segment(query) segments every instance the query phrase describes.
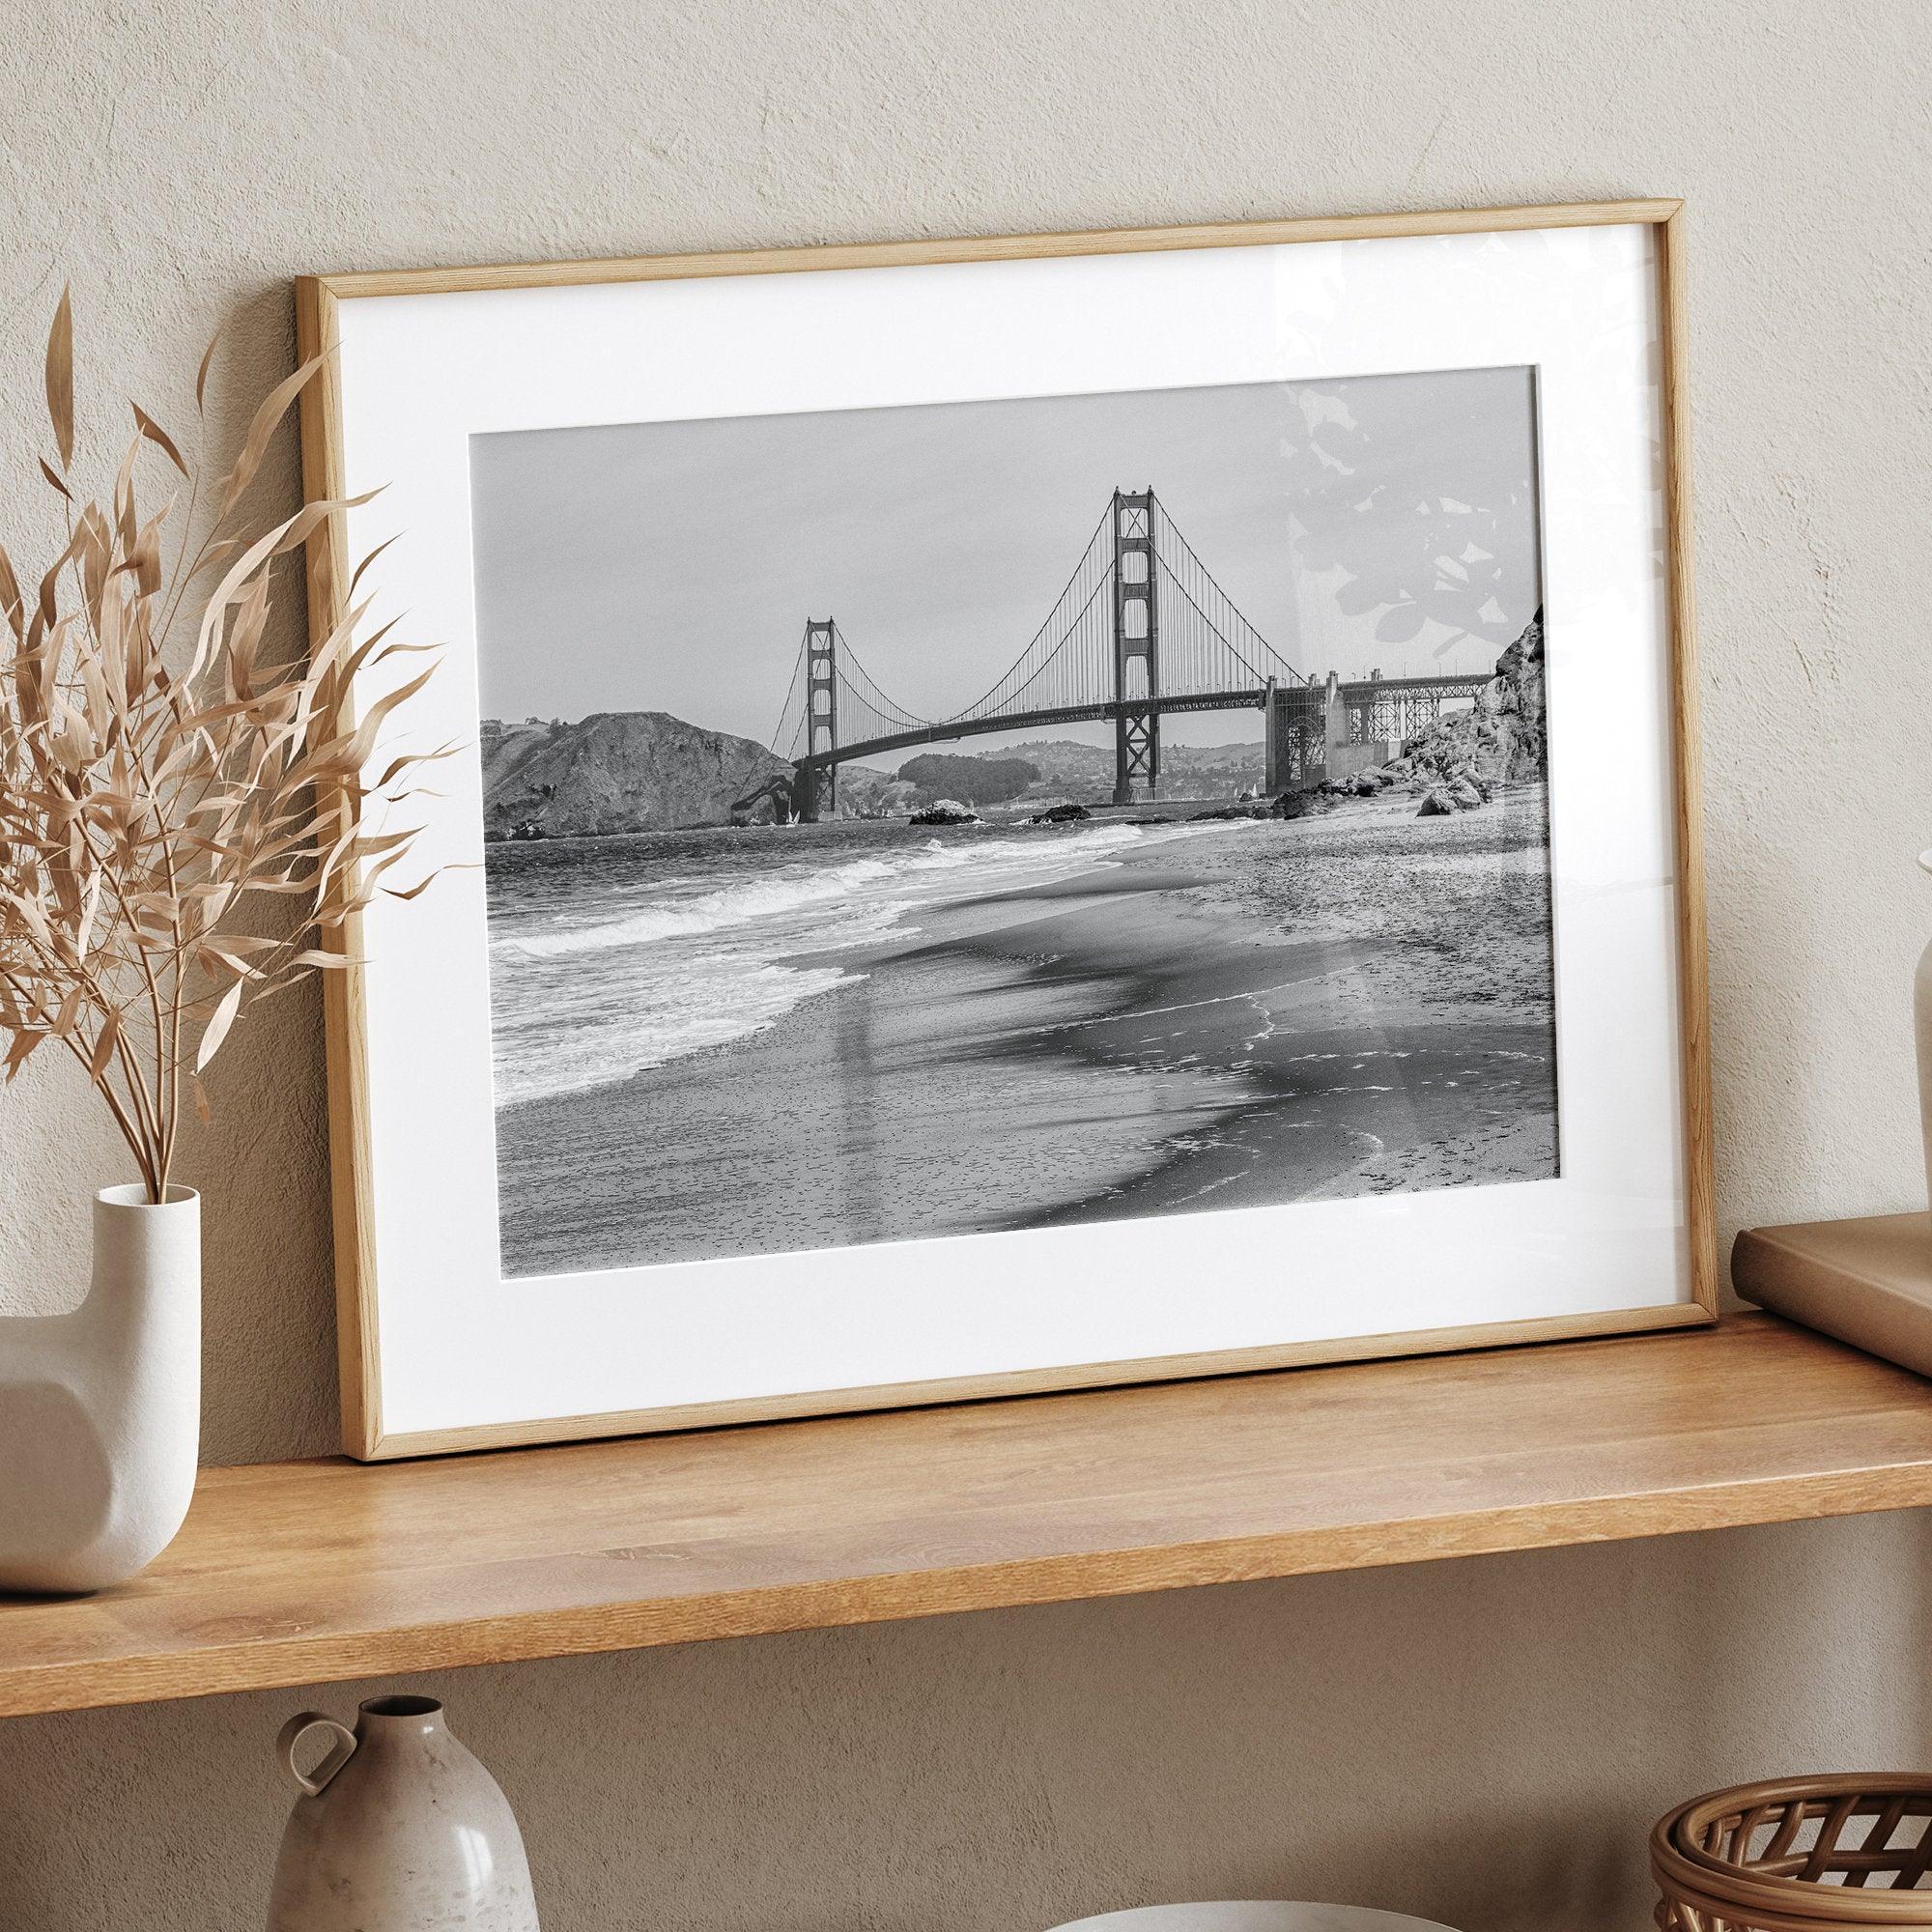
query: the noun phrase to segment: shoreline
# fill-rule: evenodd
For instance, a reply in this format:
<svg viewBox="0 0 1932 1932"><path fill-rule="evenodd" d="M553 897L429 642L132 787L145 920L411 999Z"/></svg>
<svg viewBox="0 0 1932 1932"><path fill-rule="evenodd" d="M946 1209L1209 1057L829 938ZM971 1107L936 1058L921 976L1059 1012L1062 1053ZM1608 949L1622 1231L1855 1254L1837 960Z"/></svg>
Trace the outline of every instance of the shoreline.
<svg viewBox="0 0 1932 1932"><path fill-rule="evenodd" d="M1293 821L1227 821L1055 880L923 908L918 930L862 952L795 955L797 965L836 958L849 977L756 1033L603 1087L518 1102L497 1111L505 1272L521 1276L730 1254L762 1253L1534 1178L1555 1172L1555 1094L1542 792L1524 785L1476 813L1418 821L1411 801L1367 801Z"/></svg>
<svg viewBox="0 0 1932 1932"><path fill-rule="evenodd" d="M497 837L485 833L482 842L486 850L605 842L668 835L802 835L808 838L820 831L867 826L895 827L914 833L923 829L912 814L896 813L876 817L836 817L805 823L704 821L679 825L632 826L616 830ZM1023 829L1043 821L1042 814L1053 806L1077 801L1088 814L1087 821L1057 821L1063 823L1182 825L1210 812L1215 819L1240 817L1236 802L1216 794L1196 799L1170 798L1125 806L1089 800L1070 801L1057 794L1026 802L1026 810L1008 810L1002 806L988 806L969 823L990 831ZM1247 802L1264 808L1268 800Z"/></svg>

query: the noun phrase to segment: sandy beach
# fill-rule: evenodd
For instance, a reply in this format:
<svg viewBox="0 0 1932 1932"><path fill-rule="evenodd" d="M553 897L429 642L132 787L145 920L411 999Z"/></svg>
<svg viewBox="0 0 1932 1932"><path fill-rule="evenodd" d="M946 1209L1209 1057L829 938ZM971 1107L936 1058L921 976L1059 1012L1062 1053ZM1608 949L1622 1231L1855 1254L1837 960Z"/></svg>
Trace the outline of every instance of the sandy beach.
<svg viewBox="0 0 1932 1932"><path fill-rule="evenodd" d="M781 964L822 987L748 1035L606 1081L498 1107L505 1271L522 1275L1548 1177L1557 1169L1545 799L1526 784L1469 813L1421 819L1407 795L1351 802L1297 820L1230 821L1163 829L1039 884L1014 883L929 901L870 946L844 945L831 965L805 946ZM941 835L947 843L984 836L969 826Z"/></svg>

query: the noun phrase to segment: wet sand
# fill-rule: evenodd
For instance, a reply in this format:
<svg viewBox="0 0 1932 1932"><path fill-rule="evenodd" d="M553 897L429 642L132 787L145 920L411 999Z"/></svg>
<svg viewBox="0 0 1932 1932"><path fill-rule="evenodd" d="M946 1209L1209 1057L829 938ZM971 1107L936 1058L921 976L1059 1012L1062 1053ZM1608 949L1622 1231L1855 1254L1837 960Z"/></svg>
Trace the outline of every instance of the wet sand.
<svg viewBox="0 0 1932 1932"><path fill-rule="evenodd" d="M1553 1175L1556 1151L1547 863L1541 788L1523 788L1473 813L1422 820L1409 798L1366 801L1294 822L1234 823L1053 885L966 900L923 915L920 933L845 965L859 977L800 1006L768 1031L610 1086L503 1108L497 1119L506 1272L521 1275L1516 1179Z"/></svg>

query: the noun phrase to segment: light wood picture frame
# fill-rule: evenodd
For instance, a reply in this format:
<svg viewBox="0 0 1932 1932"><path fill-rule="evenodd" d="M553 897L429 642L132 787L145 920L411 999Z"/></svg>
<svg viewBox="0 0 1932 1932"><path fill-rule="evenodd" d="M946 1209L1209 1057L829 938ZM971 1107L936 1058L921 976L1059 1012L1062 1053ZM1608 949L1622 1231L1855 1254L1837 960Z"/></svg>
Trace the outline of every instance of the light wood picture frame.
<svg viewBox="0 0 1932 1932"><path fill-rule="evenodd" d="M1611 276L1626 305L1640 277L1640 344L1630 335L1628 312L1614 350L1650 388L1641 407L1650 443L1662 447L1661 550L1653 558L1654 581L1616 590L1634 609L1655 602L1646 665L1631 676L1628 715L1668 718L1656 742L1641 750L1636 790L1655 792L1655 837L1648 854L1632 847L1593 888L1622 891L1654 862L1658 910L1655 947L1639 918L1634 978L1657 987L1655 1000L1634 1016L1625 1015L1630 1054L1646 1061L1649 1115L1611 1108L1576 1133L1585 1163L1618 1135L1642 1125L1669 1140L1663 1164L1638 1178L1606 1172L1588 1203L1541 1219L1518 1210L1568 1178L1572 1065L1595 1065L1616 1050L1610 1019L1592 1020L1593 987L1610 982L1605 970L1588 967L1578 937L1586 916L1566 905L1560 877L1550 887L1565 1165L1515 1188L1489 1185L1483 1171L1465 1187L1323 1202L1310 1265L1301 1273L1279 1257L1301 1241L1279 1217L1299 1211L1291 1202L1235 1212L1112 1220L1084 1231L1112 1246L1095 1273L1118 1267L1134 1240L1172 1230L1184 1221L1216 1257L1203 1274L1253 1280L1240 1306L1200 1307L1203 1347L1145 1346L1147 1337L1181 1337L1188 1326L1150 1293L1129 1318L1081 1279L1078 1308L1025 1360L1026 1295L976 1336L971 1321L949 1318L945 1347L895 1329L867 1354L851 1355L860 1372L840 1377L841 1355L820 1335L810 1360L783 1386L783 1339L771 1337L778 1275L747 1273L751 1298L695 1338L661 1315L673 1299L693 1307L698 1281L708 1308L736 1293L733 1270L772 1255L679 1251L679 1272L612 1262L606 1253L567 1274L540 1258L513 1276L477 1257L502 1253L492 1196L487 1234L458 1236L478 1213L490 1141L490 1066L468 1068L461 1094L435 1101L440 1112L410 1114L453 1064L440 1032L417 1052L409 1029L439 1004L463 1009L488 1041L489 983L475 937L485 929L478 753L466 750L459 808L470 815L430 832L428 842L453 868L401 920L383 912L350 926L345 949L360 963L325 976L344 1448L362 1459L392 1457L1707 1323L1717 1319L1715 1227L1701 844L1697 781L1697 672L1690 558L1690 442L1686 405L1683 205L1670 199L477 268L304 275L296 286L298 338L303 356L328 357L301 399L304 485L310 500L355 495L377 484L398 484L370 509L329 517L309 543L309 611L314 635L325 635L342 616L352 558L400 531L365 588L373 587L384 618L405 608L427 614L456 669L445 696L452 709L430 725L465 721L473 747L490 709L476 692L477 620L473 573L489 560L472 554L469 520L484 508L483 479L497 449L527 438L611 435L627 426L794 422L924 409L928 375L903 377L904 393L879 393L858 377L785 392L786 371L753 384L750 400L718 403L732 374L707 370L701 377L658 372L650 398L613 394L608 411L581 390L500 408L541 365L568 370L593 362L609 342L635 342L643 359L703 338L762 347L790 342L810 371L818 329L853 332L853 318L879 317L866 358L895 369L947 345L916 343L917 324L941 338L955 326L983 345L1012 322L1015 301L1065 306L1068 329L1098 301L1146 302L1150 316L1164 300L1180 319L1236 307L1227 289L1243 291L1253 312L1242 323L1260 348L1228 351L1227 366L1289 386L1339 381L1333 344L1322 344L1304 377L1293 362L1310 330L1351 327L1350 302L1371 304L1375 288L1422 287L1437 273L1466 292L1490 271L1484 256L1520 280L1539 271L1509 238L1539 237L1584 276ZM1582 705L1563 712L1565 625L1581 623L1588 597L1551 561L1551 493L1564 488L1552 451L1552 411L1561 418L1563 383L1534 354L1451 347L1449 360L1382 361L1369 354L1350 381L1405 369L1431 375L1520 365L1530 371L1539 511L1545 520L1535 539L1552 658L1548 778L1552 782L1565 758L1566 732L1581 742ZM1089 384L989 373L931 395L931 408L1005 408L1007 397L1190 395L1235 384L1210 355L1193 359L1163 350L1143 383L1117 375L1139 353L1133 339ZM1389 1233L1455 1194L1459 1213L1479 1197L1507 1197L1493 1209L1509 1227L1511 1287L1489 1284L1468 1268L1467 1290L1445 1296L1450 1311L1439 1324L1420 1318L1430 1303L1405 1295L1402 1256L1417 1270L1441 1267L1460 1236L1433 1229ZM1001 1240L997 1274L1028 1271L1036 1304L1051 1281L1065 1278L1080 1228L989 1234L970 1230L942 1241L906 1236L898 1223L895 1254L946 1252L933 1264L956 1309L960 1283L975 1278L953 1251ZM801 645L794 631L805 696L794 747L803 747L761 808L777 815L796 815L810 824L832 794L838 756L816 761L810 625ZM1405 1310L1357 1332L1321 1300L1332 1271L1321 1257L1359 1251L1392 1279L1378 1309ZM891 1329L891 1302L837 1304L838 1277L804 1256L790 1298L811 1301L815 1329ZM1268 1327L1266 1268L1278 1262L1291 1299L1318 1304L1297 1323L1282 1320L1282 1340L1249 1339ZM1327 681L1328 716L1391 701L1398 685L1420 691L1423 674L1387 680L1388 695ZM1278 782L1291 760L1289 735L1277 759L1275 720L1289 714L1271 683L1264 699L1268 778ZM1559 804L1551 793L1544 849L1591 813L1580 790ZM1097 610L1112 604L1112 648L1121 650L1119 524ZM688 1347L703 1370L689 1378L696 1394L677 1400L666 1363ZM443 1185L425 1148L457 1170L469 1160L468 1194L430 1199ZM1347 724L1325 727L1334 772L1357 768ZM425 391L469 384L430 429L428 412L442 401L422 402L423 426L410 419ZM442 913L420 914L440 898L462 901L463 947L445 938ZM883 1246L823 1247L865 1278ZM555 1328L525 1323L533 1277L550 1298ZM1121 735L1120 797L1130 787L1126 728L1118 710L1099 722ZM426 462L419 480L410 438L440 439L435 477ZM1202 295L1189 285L1183 267L1236 278ZM1171 343L1186 331L1149 319L1145 340ZM1082 1347L1081 1337L1129 1334L1133 1347ZM1658 521L1634 499L1626 506L1632 532ZM774 1350L741 1375L732 1366L734 1351ZM1570 1028L1597 1025L1594 1046L1573 1050ZM1587 237L1611 252L1601 257L1561 254ZM1629 1264L1629 1302L1619 1298L1619 1253L1643 1257ZM616 313L654 290L668 290L664 303ZM527 521L527 498L498 519L505 528ZM1240 1220L1245 1248L1213 1247ZM886 1361L921 1364L921 1373L879 1373ZM1162 582L1166 557L1150 554L1148 575ZM339 702L354 711L368 691L343 692ZM1019 1243L1052 1242L1030 1261ZM630 1370L645 1393L626 1399ZM1157 513L1151 485L1146 497L1150 525ZM1377 255L1359 244L1404 244ZM489 464L470 448L490 440ZM390 722L421 732L403 713ZM1176 578L1176 611L1187 586Z"/></svg>

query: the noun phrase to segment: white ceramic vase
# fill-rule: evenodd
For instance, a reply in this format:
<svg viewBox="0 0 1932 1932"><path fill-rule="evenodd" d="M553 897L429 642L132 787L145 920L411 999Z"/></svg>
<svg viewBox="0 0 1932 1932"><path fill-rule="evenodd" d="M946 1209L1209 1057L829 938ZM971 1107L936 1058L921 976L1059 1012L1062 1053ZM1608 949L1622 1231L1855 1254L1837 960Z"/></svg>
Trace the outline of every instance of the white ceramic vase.
<svg viewBox="0 0 1932 1932"><path fill-rule="evenodd" d="M425 1696L383 1696L360 1704L355 1730L315 1712L299 1713L282 1728L276 1753L301 1789L283 1835L274 1870L267 1932L539 1932L524 1842L507 1800L486 1769L446 1728L441 1704ZM332 1734L329 1747L313 1772L302 1773L294 1755L304 1734L319 1729Z"/></svg>
<svg viewBox="0 0 1932 1932"><path fill-rule="evenodd" d="M1922 1123L1928 1190L1928 1205L1932 1205L1932 944L1928 944L1918 962L1915 983L1915 1024ZM1919 864L1928 873L1932 873L1932 848L1919 854Z"/></svg>
<svg viewBox="0 0 1932 1932"><path fill-rule="evenodd" d="M150 1205L140 1185L100 1189L93 1203L93 1266L90 1290L82 1306L63 1316L0 1316L0 1592L82 1593L118 1583L141 1571L174 1539L191 1501L198 1462L201 1355L199 1196L188 1188L170 1188L165 1204Z"/></svg>

